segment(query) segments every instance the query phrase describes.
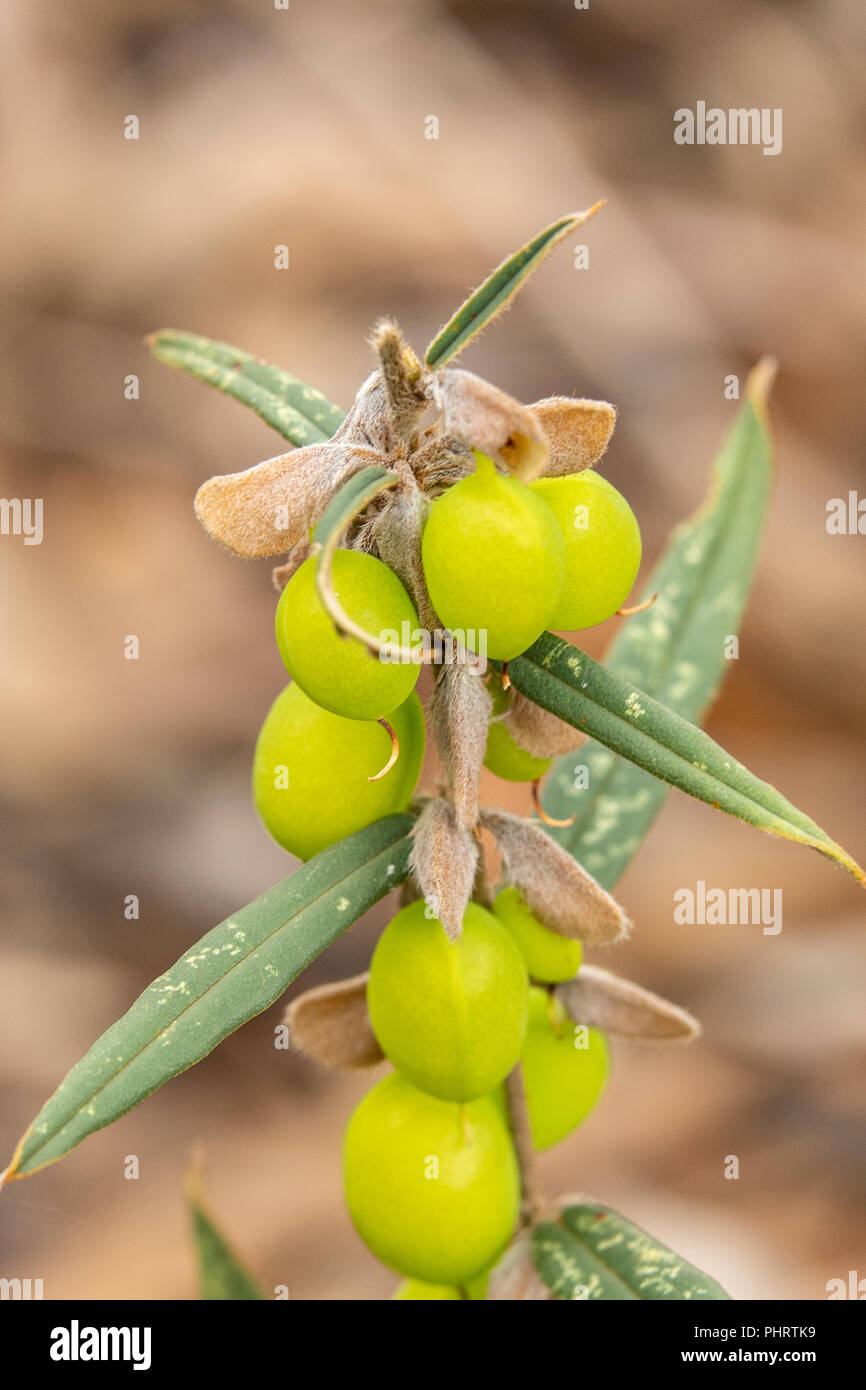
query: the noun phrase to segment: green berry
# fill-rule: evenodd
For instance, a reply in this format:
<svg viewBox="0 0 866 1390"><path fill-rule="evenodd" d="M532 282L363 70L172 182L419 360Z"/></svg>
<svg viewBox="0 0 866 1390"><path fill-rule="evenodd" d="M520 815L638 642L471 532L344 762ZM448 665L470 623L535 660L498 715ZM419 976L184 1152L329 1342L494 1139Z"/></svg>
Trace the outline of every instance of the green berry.
<svg viewBox="0 0 866 1390"><path fill-rule="evenodd" d="M304 860L376 820L406 807L417 784L424 752L424 722L421 704L414 692L389 718L401 746L396 764L378 781L367 781L385 766L391 751L391 738L380 723L343 718L322 709L293 682L277 697L264 721L255 749L253 776L254 804L267 830L286 850Z"/></svg>
<svg viewBox="0 0 866 1390"><path fill-rule="evenodd" d="M564 581L549 624L560 631L590 628L611 616L625 601L634 583L641 562L641 537L637 521L627 501L605 478L591 470L561 478L539 479L530 486L555 515L564 539L566 556Z"/></svg>
<svg viewBox="0 0 866 1390"><path fill-rule="evenodd" d="M427 1283L416 1279L408 1279L401 1282L392 1296L392 1300L429 1300L448 1301L468 1299L472 1301L485 1301L489 1273L485 1273L467 1281L462 1286L462 1290L454 1286Z"/></svg>
<svg viewBox="0 0 866 1390"><path fill-rule="evenodd" d="M576 1027L561 1004L543 989L531 986L529 1004L529 1027L522 1057L522 1065L534 1148L543 1150L557 1143L580 1124L596 1103L606 1083L609 1067L608 1049L604 1034L593 1028L588 1028L588 1047L575 1047Z"/></svg>
<svg viewBox="0 0 866 1390"><path fill-rule="evenodd" d="M477 653L486 640L486 656L507 661L526 649L550 623L563 581L565 544L555 518L539 496L518 480L498 474L492 461L477 453L477 471L452 486L432 504L422 539L422 562L431 600L441 622L453 632L460 632L465 645Z"/></svg>
<svg viewBox="0 0 866 1390"><path fill-rule="evenodd" d="M467 1101L491 1091L508 1073L520 1057L527 1026L527 973L521 955L506 927L491 913L473 902L466 907L461 938L451 943L439 921L419 899L400 910L383 932L372 957L367 992L368 1013L378 1042L395 1067L425 1092L448 1101Z"/></svg>
<svg viewBox="0 0 866 1390"><path fill-rule="evenodd" d="M462 1296L459 1290L454 1286L434 1284L415 1279L403 1281L397 1288L392 1296L392 1300L403 1301L435 1300L442 1301L461 1300Z"/></svg>
<svg viewBox="0 0 866 1390"><path fill-rule="evenodd" d="M352 1116L345 1135L343 1162L345 1195L350 1215L362 1239L380 1260L405 1276L437 1284L461 1284L488 1269L511 1238L518 1216L520 1192L518 1169L510 1135L497 1105L487 1096L461 1105L443 1101L421 1092L398 1073L392 1073L366 1094Z"/></svg>
<svg viewBox="0 0 866 1390"><path fill-rule="evenodd" d="M530 910L516 888L508 887L500 891L495 900L494 912L510 931L521 951L530 977L542 983L557 983L572 979L578 972L582 959L581 941L565 937L545 927Z"/></svg>
<svg viewBox="0 0 866 1390"><path fill-rule="evenodd" d="M497 776L506 780L518 782L535 781L541 778L551 766L552 759L536 757L521 747L515 740L508 729L500 723L492 722L489 726L484 761L484 765Z"/></svg>
<svg viewBox="0 0 866 1390"><path fill-rule="evenodd" d="M321 602L315 585L317 556L310 556L289 580L278 602L275 624L277 645L290 675L312 700L333 713L357 720L385 717L407 699L417 682L421 666L413 663L385 663L375 658L359 640L341 637ZM346 613L363 629L384 641L400 641L404 623L410 634L418 629L418 616L410 598L396 574L379 559L359 551L337 550L332 561L332 585Z"/></svg>

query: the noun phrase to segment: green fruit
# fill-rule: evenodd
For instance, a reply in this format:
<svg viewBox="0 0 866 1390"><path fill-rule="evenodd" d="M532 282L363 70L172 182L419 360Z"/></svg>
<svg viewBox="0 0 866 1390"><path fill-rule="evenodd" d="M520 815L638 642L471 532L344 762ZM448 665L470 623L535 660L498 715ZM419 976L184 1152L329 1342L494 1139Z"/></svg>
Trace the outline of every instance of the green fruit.
<svg viewBox="0 0 866 1390"><path fill-rule="evenodd" d="M404 1280L397 1288L392 1296L393 1300L401 1301L406 1300L437 1300L442 1301L461 1300L462 1296L459 1290L455 1286L432 1284L417 1280Z"/></svg>
<svg viewBox="0 0 866 1390"><path fill-rule="evenodd" d="M588 1044L586 1048L575 1047L576 1027L560 1003L541 988L531 986L529 1005L529 1027L522 1057L522 1063L533 1142L536 1149L545 1149L555 1144L578 1126L594 1106L606 1084L609 1068L608 1046L604 1034L593 1028L588 1029Z"/></svg>
<svg viewBox="0 0 866 1390"><path fill-rule="evenodd" d="M497 776L503 779L518 782L539 780L551 766L552 759L535 757L519 745L505 726L500 723L492 722L489 726L484 761L484 765Z"/></svg>
<svg viewBox="0 0 866 1390"><path fill-rule="evenodd" d="M487 1096L458 1106L425 1094L395 1072L368 1091L351 1118L345 1135L343 1161L345 1194L349 1212L361 1238L379 1259L405 1276L437 1284L462 1284L490 1267L510 1239L516 1225L520 1199L519 1173L510 1135L497 1105Z"/></svg>
<svg viewBox="0 0 866 1390"><path fill-rule="evenodd" d="M508 660L526 649L549 624L563 582L565 547L557 521L540 497L516 479L498 474L492 461L476 452L477 471L451 487L432 504L422 539L423 568L433 606L445 627L461 634L464 644L475 652L481 652L494 659Z"/></svg>
<svg viewBox="0 0 866 1390"><path fill-rule="evenodd" d="M437 917L428 916L424 901L418 900L401 909L382 933L372 958L367 989L367 1003L373 1031L388 1059L413 1083L429 1094L449 1101L466 1101L486 1094L499 1084L519 1059L527 1027L527 977L521 954L504 925L491 913L473 902L466 907L461 938L451 943Z"/></svg>
<svg viewBox="0 0 866 1390"><path fill-rule="evenodd" d="M267 714L256 745L253 772L254 804L268 832L289 852L304 860L378 819L405 808L412 795L419 775L424 751L424 720L420 703L414 692L389 718L399 740L400 754L394 766L378 781L367 781L384 767L392 750L388 732L377 722L346 719L321 709L294 682L282 691Z"/></svg>
<svg viewBox="0 0 866 1390"><path fill-rule="evenodd" d="M392 1296L392 1300L432 1300L447 1301L468 1299L472 1301L485 1301L489 1274L486 1272L465 1282L461 1289L454 1286L427 1283L416 1279L408 1279L399 1284Z"/></svg>
<svg viewBox="0 0 866 1390"><path fill-rule="evenodd" d="M387 715L408 698L418 680L420 665L412 663L385 663L375 658L359 640L340 636L321 602L315 586L317 556L310 556L289 580L278 602L275 624L277 644L288 672L311 699L330 712L357 720L376 719ZM379 559L359 551L337 550L333 557L332 585L345 611L361 628L384 641L400 642L404 622L410 634L418 629L418 616L406 590L394 572Z"/></svg>
<svg viewBox="0 0 866 1390"><path fill-rule="evenodd" d="M637 521L627 501L605 478L591 470L561 478L539 479L530 486L555 515L564 538L566 556L564 581L549 624L556 629L574 630L594 626L615 613L628 596L637 575L641 559L641 537Z"/></svg>
<svg viewBox="0 0 866 1390"><path fill-rule="evenodd" d="M565 937L545 927L530 910L516 888L506 886L496 897L493 910L511 933L521 951L530 977L542 983L557 983L572 979L578 972L582 959L582 945L580 941Z"/></svg>

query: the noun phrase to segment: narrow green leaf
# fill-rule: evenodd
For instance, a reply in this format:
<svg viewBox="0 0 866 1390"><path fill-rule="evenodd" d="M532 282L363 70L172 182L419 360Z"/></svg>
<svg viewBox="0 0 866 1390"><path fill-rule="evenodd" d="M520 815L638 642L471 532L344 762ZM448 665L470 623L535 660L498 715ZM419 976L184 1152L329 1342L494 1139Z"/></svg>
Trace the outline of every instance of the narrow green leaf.
<svg viewBox="0 0 866 1390"><path fill-rule="evenodd" d="M635 684L603 666L565 640L546 632L521 656L508 663L512 684L523 694L662 781L771 834L802 843L837 861L863 883L864 871L825 832L770 785L757 778L701 730L646 693Z"/></svg>
<svg viewBox="0 0 866 1390"><path fill-rule="evenodd" d="M712 701L726 667L726 639L737 634L754 571L771 483L771 445L765 404L775 365L765 358L749 377L746 400L717 460L710 494L699 510L673 532L667 548L647 582L640 599L659 594L653 607L624 621L604 660L607 668L638 685L679 714L697 724ZM645 837L668 795L669 786L592 740L576 753L557 760L544 789L544 807L555 820L578 816L572 825L549 830L607 889L613 888ZM586 776L575 777L577 767L586 768Z"/></svg>
<svg viewBox="0 0 866 1390"><path fill-rule="evenodd" d="M426 353L426 362L432 368L440 368L453 358L494 318L507 306L547 254L569 233L586 222L604 203L600 202L587 210L561 218L547 227L515 253L504 260L461 306L429 346Z"/></svg>
<svg viewBox="0 0 866 1390"><path fill-rule="evenodd" d="M540 1277L558 1299L569 1301L687 1300L692 1301L728 1300L730 1296L712 1279L610 1208L588 1200L564 1207L556 1221L544 1221L535 1228L532 1243L532 1258Z"/></svg>
<svg viewBox="0 0 866 1390"><path fill-rule="evenodd" d="M180 330L165 329L146 339L152 354L159 360L180 370L249 406L277 432L297 447L327 441L345 419L345 413L320 392L283 370L231 345Z"/></svg>
<svg viewBox="0 0 866 1390"><path fill-rule="evenodd" d="M334 547L348 524L356 516L383 490L395 486L399 481L399 475L379 465L371 465L354 474L339 490L329 503L315 529L313 539L319 545Z"/></svg>
<svg viewBox="0 0 866 1390"><path fill-rule="evenodd" d="M257 1282L242 1264L214 1222L206 1208L198 1174L194 1172L187 1177L187 1194L198 1266L201 1300L264 1301L265 1296Z"/></svg>
<svg viewBox="0 0 866 1390"><path fill-rule="evenodd" d="M370 907L407 877L413 816L400 814L382 819L319 854L274 887L208 933L144 991L128 1012L102 1035L80 1062L70 1071L23 1136L4 1179L24 1177L59 1159L90 1134L118 1119L170 1079L196 1063L245 1022L269 1007L313 960Z"/></svg>

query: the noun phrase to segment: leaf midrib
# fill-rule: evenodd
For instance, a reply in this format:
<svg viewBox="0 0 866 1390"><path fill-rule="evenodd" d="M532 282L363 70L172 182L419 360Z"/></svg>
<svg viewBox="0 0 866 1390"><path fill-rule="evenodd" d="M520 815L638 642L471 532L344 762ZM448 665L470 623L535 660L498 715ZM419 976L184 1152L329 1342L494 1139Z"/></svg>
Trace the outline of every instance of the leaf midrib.
<svg viewBox="0 0 866 1390"><path fill-rule="evenodd" d="M177 1015L125 1061L94 1090L87 1096L86 1101L77 1107L74 1112L55 1129L43 1137L39 1145L33 1152L37 1154L52 1140L57 1138L81 1113L85 1104L90 1104L108 1086L120 1077L124 1071L153 1047L169 1028L174 1026L189 1010L197 1006L213 989L222 984L229 978L232 972L251 961L257 952L267 945L270 940L284 930L302 913L313 907L365 869L370 868L378 859L389 856L400 841L396 840L391 846L381 851L372 859L345 875L306 903L265 937L243 957L233 963L225 973L205 987L199 995L183 1007ZM200 1058L189 1062L185 1067L181 1067L175 1075L180 1075ZM28 1135L34 1131L32 1125L23 1137L21 1146L23 1150ZM8 1176L12 1177L19 1170L14 1160ZM232 916L224 920L226 925L232 924ZM267 1004L258 1013L264 1012L271 1005ZM394 876L394 887L400 881ZM36 1168L28 1171L39 1171L39 1167L48 1165L40 1165ZM250 1018L257 1017L255 1013L248 1016ZM136 999L130 1008L135 1008Z"/></svg>

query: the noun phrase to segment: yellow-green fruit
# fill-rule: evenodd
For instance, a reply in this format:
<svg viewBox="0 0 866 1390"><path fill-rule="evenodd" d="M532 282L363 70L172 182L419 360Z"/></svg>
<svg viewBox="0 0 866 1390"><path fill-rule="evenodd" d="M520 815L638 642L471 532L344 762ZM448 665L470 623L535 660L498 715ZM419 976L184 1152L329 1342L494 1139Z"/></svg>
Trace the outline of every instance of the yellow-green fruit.
<svg viewBox="0 0 866 1390"><path fill-rule="evenodd" d="M442 1301L461 1300L462 1296L459 1290L454 1286L426 1283L420 1280L413 1279L403 1281L397 1288L392 1296L392 1300L403 1301L432 1300Z"/></svg>
<svg viewBox="0 0 866 1390"><path fill-rule="evenodd" d="M349 1212L361 1238L378 1258L404 1276L438 1284L461 1284L490 1268L511 1237L518 1217L521 1185L511 1139L499 1107L487 1096L461 1105L439 1100L420 1091L398 1073L392 1073L366 1094L352 1116L345 1135L343 1158L345 1194Z"/></svg>
<svg viewBox="0 0 866 1390"><path fill-rule="evenodd" d="M508 887L501 890L494 901L494 912L508 928L522 953L529 975L535 980L544 983L557 983L572 979L577 973L582 960L582 946L580 941L565 937L545 927L530 910L516 888Z"/></svg>
<svg viewBox="0 0 866 1390"><path fill-rule="evenodd" d="M591 627L612 615L625 601L634 583L641 562L641 535L635 515L626 500L605 478L590 469L581 473L560 478L541 478L530 486L555 515L565 542L565 573L563 585L548 624L554 628L571 630Z"/></svg>
<svg viewBox="0 0 866 1390"><path fill-rule="evenodd" d="M527 1028L527 974L520 952L506 927L494 915L473 902L466 907L461 938L451 943L437 917L428 917L424 901L418 900L401 909L384 930L372 957L366 1001L374 1034L387 1057L409 1080L429 1094L450 1101L466 1101L486 1094L501 1082L519 1059Z"/></svg>
<svg viewBox="0 0 866 1390"><path fill-rule="evenodd" d="M462 1286L462 1290L454 1286L427 1283L416 1279L408 1279L401 1282L392 1295L392 1300L403 1301L431 1300L444 1301L463 1300L467 1298L472 1301L485 1301L489 1274L485 1273L467 1281Z"/></svg>
<svg viewBox="0 0 866 1390"><path fill-rule="evenodd" d="M565 548L558 522L540 496L518 480L499 474L491 460L477 453L477 471L453 485L432 504L422 539L423 568L432 603L441 621L474 652L486 641L486 656L506 661L524 651L550 623L563 581Z"/></svg>
<svg viewBox="0 0 866 1390"><path fill-rule="evenodd" d="M255 749L253 776L254 804L267 830L286 850L304 860L376 820L405 808L413 793L419 775L424 751L424 720L420 703L415 693L388 717L401 744L399 758L387 774L378 781L367 781L385 766L391 751L391 740L385 729L377 722L346 719L324 710L293 683L278 695L264 722Z"/></svg>
<svg viewBox="0 0 866 1390"><path fill-rule="evenodd" d="M581 1035L561 1004L541 988L531 987L529 1004L530 1020L522 1058L522 1063L533 1142L536 1149L545 1149L555 1144L578 1126L595 1105L605 1085L609 1069L608 1047L604 1034L592 1027L587 1030L587 1047L576 1047L575 1042Z"/></svg>
<svg viewBox="0 0 866 1390"><path fill-rule="evenodd" d="M508 729L501 723L491 722L489 726L484 761L484 765L497 776L503 779L513 781L534 781L540 779L551 766L552 759L536 757L518 745Z"/></svg>
<svg viewBox="0 0 866 1390"><path fill-rule="evenodd" d="M387 715L408 698L418 679L421 665L410 663L385 663L375 658L359 640L341 637L323 606L316 589L317 556L310 556L289 580L278 602L275 622L276 640L285 665L296 682L316 703L335 714L354 719L375 720ZM379 559L360 551L336 550L332 565L332 586L346 614L366 631L386 642L400 643L405 622L409 636L418 628L418 615L406 590L394 572Z"/></svg>

